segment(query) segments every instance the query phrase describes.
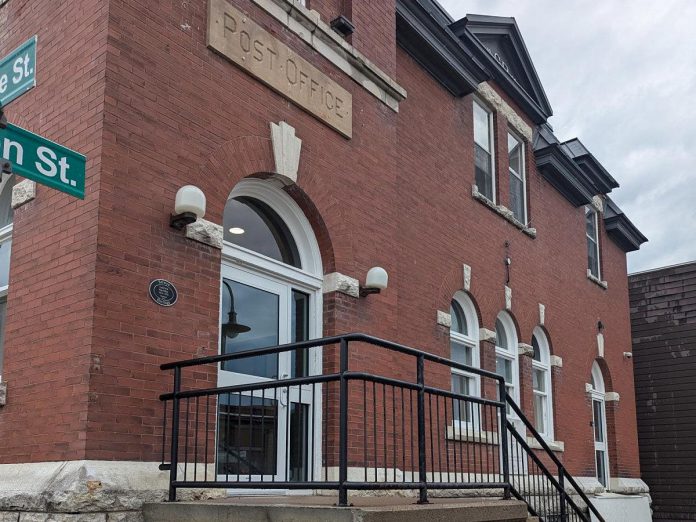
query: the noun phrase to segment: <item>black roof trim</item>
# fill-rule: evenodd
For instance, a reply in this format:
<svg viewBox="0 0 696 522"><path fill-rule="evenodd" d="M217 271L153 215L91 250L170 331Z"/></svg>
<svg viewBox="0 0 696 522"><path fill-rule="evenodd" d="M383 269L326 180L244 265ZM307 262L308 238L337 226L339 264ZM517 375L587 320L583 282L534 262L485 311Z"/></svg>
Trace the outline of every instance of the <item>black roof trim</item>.
<svg viewBox="0 0 696 522"><path fill-rule="evenodd" d="M492 72L493 78L531 118L537 124L543 124L553 113L552 109L518 27L514 18L478 15L470 15L454 23L449 28L466 44L472 48L477 56ZM516 59L522 68L531 88L532 92L528 93L512 75L502 67L481 41L477 35L503 35L508 36L514 50Z"/></svg>
<svg viewBox="0 0 696 522"><path fill-rule="evenodd" d="M451 19L435 0L397 0L397 43L454 96L463 96L476 91L480 83L491 78L491 74L486 67L448 28Z"/></svg>
<svg viewBox="0 0 696 522"><path fill-rule="evenodd" d="M590 203L593 198L591 187L588 181L572 160L566 155L559 144L552 143L534 151L537 169L548 182L576 207Z"/></svg>
<svg viewBox="0 0 696 522"><path fill-rule="evenodd" d="M566 141L562 144L567 153L590 178L595 186L595 194L608 194L614 189L619 187L619 184L603 166L590 152L582 143L578 138Z"/></svg>
<svg viewBox="0 0 696 522"><path fill-rule="evenodd" d="M626 216L610 197L606 197L605 202L604 221L606 230L611 239L625 252L630 252L639 250L641 245L649 241L640 231Z"/></svg>

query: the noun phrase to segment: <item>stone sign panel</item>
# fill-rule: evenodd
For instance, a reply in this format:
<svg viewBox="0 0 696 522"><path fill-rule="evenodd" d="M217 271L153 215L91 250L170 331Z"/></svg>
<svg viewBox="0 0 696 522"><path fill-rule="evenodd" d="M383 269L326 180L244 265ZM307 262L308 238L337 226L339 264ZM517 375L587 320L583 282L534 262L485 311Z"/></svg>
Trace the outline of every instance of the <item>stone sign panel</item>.
<svg viewBox="0 0 696 522"><path fill-rule="evenodd" d="M252 20L245 14L224 0L209 0L207 44L210 48L230 60L244 70L348 138L352 137L352 98L351 94Z"/></svg>

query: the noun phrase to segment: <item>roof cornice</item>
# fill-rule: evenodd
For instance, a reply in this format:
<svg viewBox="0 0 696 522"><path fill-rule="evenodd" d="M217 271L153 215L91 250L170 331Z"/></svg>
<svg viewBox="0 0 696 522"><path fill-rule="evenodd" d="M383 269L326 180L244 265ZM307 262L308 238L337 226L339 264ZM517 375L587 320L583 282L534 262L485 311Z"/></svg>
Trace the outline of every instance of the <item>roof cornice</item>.
<svg viewBox="0 0 696 522"><path fill-rule="evenodd" d="M477 58L486 65L492 74L492 78L520 107L536 124L541 124L546 122L553 112L523 40L514 18L507 18L472 15L468 16L450 25L452 32L471 48ZM472 29L485 25L487 30L506 34L510 32L515 36L511 40L524 66L525 71L530 79L530 83L538 102L511 76L491 54Z"/></svg>
<svg viewBox="0 0 696 522"><path fill-rule="evenodd" d="M447 26L448 20L443 17L442 8L434 0L397 0L397 43L454 96L464 96L476 91L478 85L492 77L490 72L482 62L454 34Z"/></svg>
<svg viewBox="0 0 696 522"><path fill-rule="evenodd" d="M589 177L594 185L596 194L608 194L614 189L619 187L619 183L615 179L583 144L579 139L576 138L562 143L562 145L568 154Z"/></svg>
<svg viewBox="0 0 696 522"><path fill-rule="evenodd" d="M592 187L584 174L564 152L559 143L552 143L534 151L537 169L548 182L553 186L572 204L577 207L591 203L593 198Z"/></svg>
<svg viewBox="0 0 696 522"><path fill-rule="evenodd" d="M629 252L639 250L640 246L648 240L630 220L626 216L611 198L607 197L605 201L604 222L607 233L614 242L625 252Z"/></svg>

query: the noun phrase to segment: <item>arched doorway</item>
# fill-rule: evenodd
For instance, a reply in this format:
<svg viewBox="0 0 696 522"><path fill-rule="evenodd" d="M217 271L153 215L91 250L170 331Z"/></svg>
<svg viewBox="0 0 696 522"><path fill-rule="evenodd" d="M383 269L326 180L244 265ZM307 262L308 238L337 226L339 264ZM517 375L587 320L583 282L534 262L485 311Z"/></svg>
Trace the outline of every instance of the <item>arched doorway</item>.
<svg viewBox="0 0 696 522"><path fill-rule="evenodd" d="M591 379L591 383L592 389L590 393L592 405L594 445L595 452L596 478L605 488L609 488L609 465L607 428L605 398L606 389L603 375L599 364L595 361L592 366Z"/></svg>
<svg viewBox="0 0 696 522"><path fill-rule="evenodd" d="M220 352L226 354L301 341L322 336L321 303L322 264L318 245L309 222L293 199L271 180L245 179L234 188L228 199L223 216L224 238L221 275L221 313ZM311 388L294 387L253 394L236 394L227 399L222 395L219 400L216 466L217 474L228 480L251 481L305 481L309 471L308 462L321 463L318 455L308 456L309 448L321 447L312 443L313 437L320 437L321 422L309 422L309 411L315 411L320 394ZM319 349L306 352L287 352L224 362L218 370L218 386L230 386L306 376L321 372L321 355Z"/></svg>

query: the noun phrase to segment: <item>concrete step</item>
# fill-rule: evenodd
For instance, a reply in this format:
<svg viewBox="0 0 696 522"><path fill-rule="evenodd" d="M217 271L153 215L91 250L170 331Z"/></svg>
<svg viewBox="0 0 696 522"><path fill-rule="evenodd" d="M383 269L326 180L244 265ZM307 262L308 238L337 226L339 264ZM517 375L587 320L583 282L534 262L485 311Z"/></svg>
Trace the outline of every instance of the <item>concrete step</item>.
<svg viewBox="0 0 696 522"><path fill-rule="evenodd" d="M144 509L144 522L426 522L528 522L526 504L516 500L480 499L434 499L428 505L416 505L413 498L393 497L361 497L351 498L352 506L345 508L335 507L336 497L301 496L281 497L235 497L216 501L163 503L145 504Z"/></svg>

